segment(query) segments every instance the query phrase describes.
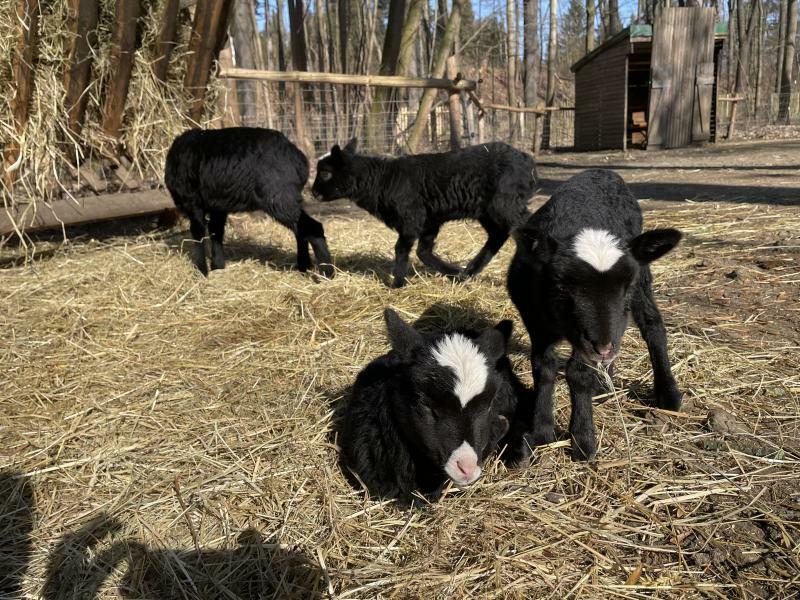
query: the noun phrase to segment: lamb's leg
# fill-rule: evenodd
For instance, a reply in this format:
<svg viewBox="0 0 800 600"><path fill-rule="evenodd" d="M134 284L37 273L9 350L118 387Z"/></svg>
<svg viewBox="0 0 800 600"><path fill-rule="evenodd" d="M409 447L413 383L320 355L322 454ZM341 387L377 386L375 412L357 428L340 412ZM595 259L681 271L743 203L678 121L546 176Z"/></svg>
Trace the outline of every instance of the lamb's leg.
<svg viewBox="0 0 800 600"><path fill-rule="evenodd" d="M393 271L394 279L390 287L399 288L404 286L406 282L405 277L407 272L409 261L409 254L416 237L401 233L399 236L395 246L395 261Z"/></svg>
<svg viewBox="0 0 800 600"><path fill-rule="evenodd" d="M652 294L652 277L649 267L643 267L638 281L635 286L631 303L631 308L634 319L648 348L654 374L654 388L656 404L659 408L676 411L680 409L682 395L678 389L672 373L668 353L666 332L661 315Z"/></svg>
<svg viewBox="0 0 800 600"><path fill-rule="evenodd" d="M597 374L592 367L584 362L573 353L567 364L566 375L571 397L571 415L569 428L572 439L572 456L574 460L592 460L596 454L596 445L593 418L592 396L598 385Z"/></svg>
<svg viewBox="0 0 800 600"><path fill-rule="evenodd" d="M426 266L448 276L456 276L461 272L461 268L438 257L433 251L436 238L440 230L441 225L437 223L434 225L428 225L423 231L420 237L417 248L417 255Z"/></svg>
<svg viewBox="0 0 800 600"><path fill-rule="evenodd" d="M558 360L555 350L555 342L546 342L540 345L532 343L531 361L533 369L534 387L531 402L525 402L525 398L521 398L512 425L512 430L509 435L510 447L509 457L512 462L519 462L530 457L530 448L555 442L553 410L553 389L558 370Z"/></svg>
<svg viewBox="0 0 800 600"><path fill-rule="evenodd" d="M211 269L223 269L225 266L225 259L223 245L224 233L227 217L227 213L220 211L211 211L208 226L212 246L211 251Z"/></svg>
<svg viewBox="0 0 800 600"><path fill-rule="evenodd" d="M492 219L485 216L478 220L487 232L488 238L485 244L459 275L459 279L465 280L478 274L491 260L500 249L509 237L509 229L499 224Z"/></svg>
<svg viewBox="0 0 800 600"><path fill-rule="evenodd" d="M308 244L310 244L314 252L320 273L327 278L332 279L334 275L333 262L327 244L322 224L311 217L305 211L301 211L298 223L298 267L300 267L301 247L301 239L304 240L302 243L304 258L306 265L310 265L310 258L308 252Z"/></svg>
<svg viewBox="0 0 800 600"><path fill-rule="evenodd" d="M206 234L205 217L204 213L198 209L194 209L186 213L190 223L190 231L195 242L193 252L193 262L197 268L202 274L207 276L208 272L205 249L205 241L204 239Z"/></svg>

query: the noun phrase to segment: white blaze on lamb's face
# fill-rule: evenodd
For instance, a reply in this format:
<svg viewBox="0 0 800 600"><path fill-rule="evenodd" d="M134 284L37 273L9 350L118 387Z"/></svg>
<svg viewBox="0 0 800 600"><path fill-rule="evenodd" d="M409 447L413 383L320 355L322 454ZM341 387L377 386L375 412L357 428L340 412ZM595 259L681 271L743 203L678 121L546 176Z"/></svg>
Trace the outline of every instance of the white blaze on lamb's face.
<svg viewBox="0 0 800 600"><path fill-rule="evenodd" d="M444 466L445 473L450 477L452 481L458 485L463 486L469 485L475 481L480 477L482 470L478 465L478 458L474 449L468 442L464 441L460 446L453 451Z"/></svg>
<svg viewBox="0 0 800 600"><path fill-rule="evenodd" d="M605 230L597 229L583 228L574 239L573 249L578 258L584 261L600 272L605 272L611 269L624 254L617 237Z"/></svg>
<svg viewBox="0 0 800 600"><path fill-rule="evenodd" d="M462 408L466 406L472 398L484 391L488 377L488 369L485 357L474 342L462 334L455 333L444 337L436 346L431 353L440 366L452 369L455 375L454 394L459 398Z"/></svg>

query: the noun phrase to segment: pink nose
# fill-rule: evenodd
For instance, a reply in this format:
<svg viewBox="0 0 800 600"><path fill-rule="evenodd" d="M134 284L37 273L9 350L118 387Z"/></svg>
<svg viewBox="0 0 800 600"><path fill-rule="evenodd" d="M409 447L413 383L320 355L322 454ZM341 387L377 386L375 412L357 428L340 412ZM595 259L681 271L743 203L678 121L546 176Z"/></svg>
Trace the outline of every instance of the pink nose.
<svg viewBox="0 0 800 600"><path fill-rule="evenodd" d="M605 358L611 355L613 351L613 344L609 343L601 347L596 347L599 355Z"/></svg>
<svg viewBox="0 0 800 600"><path fill-rule="evenodd" d="M456 466L459 472L465 479L469 479L473 477L478 465L469 463L468 462L460 460L456 462Z"/></svg>

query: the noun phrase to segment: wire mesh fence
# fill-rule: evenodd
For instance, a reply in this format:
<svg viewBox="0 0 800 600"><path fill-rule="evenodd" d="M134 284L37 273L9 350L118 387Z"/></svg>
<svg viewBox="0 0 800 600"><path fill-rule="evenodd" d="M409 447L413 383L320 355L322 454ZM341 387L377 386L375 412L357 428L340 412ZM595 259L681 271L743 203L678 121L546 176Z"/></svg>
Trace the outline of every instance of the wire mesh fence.
<svg viewBox="0 0 800 600"><path fill-rule="evenodd" d="M327 152L332 145L345 143L353 137L357 137L361 151L374 154L397 155L410 153L409 136L416 121L423 90L403 88L369 88L365 86L322 83L306 84L262 82L230 77L220 100L223 108L225 125L261 126L280 130L292 140L318 156ZM432 110L425 118L424 133L416 148L417 152L450 150L454 137L461 147L487 141L504 141L528 151L538 148L572 148L574 109L550 111L549 127L542 127L543 120L530 113L515 113L491 109L481 115L466 93L459 93L456 132L451 132L450 98L447 90L433 90Z"/></svg>
<svg viewBox="0 0 800 600"><path fill-rule="evenodd" d="M741 139L765 137L800 137L800 93L783 94L773 93L764 97L757 102L753 95L749 95L743 99L736 102L735 116L732 139ZM719 101L717 108L717 127L722 137L727 137L731 129L731 123L734 112L734 102L728 101Z"/></svg>

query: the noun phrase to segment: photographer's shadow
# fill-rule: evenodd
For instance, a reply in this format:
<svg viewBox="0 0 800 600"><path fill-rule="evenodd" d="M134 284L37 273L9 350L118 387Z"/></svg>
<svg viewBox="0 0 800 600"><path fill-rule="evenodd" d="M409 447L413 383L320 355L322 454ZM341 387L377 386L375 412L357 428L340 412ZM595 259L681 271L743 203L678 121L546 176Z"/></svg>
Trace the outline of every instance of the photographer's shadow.
<svg viewBox="0 0 800 600"><path fill-rule="evenodd" d="M325 597L327 588L323 572L318 564L300 553L286 549L279 544L266 542L255 529L246 529L237 539L237 548L221 550L153 548L134 540L115 541L102 550L96 548L102 540L121 529L121 524L103 515L74 533L67 534L58 543L50 556L42 596L46 600L63 600L77 598L92 600L99 597L104 582L125 562L127 567L117 585L121 598L146 598L150 600L197 599L315 599Z"/></svg>

